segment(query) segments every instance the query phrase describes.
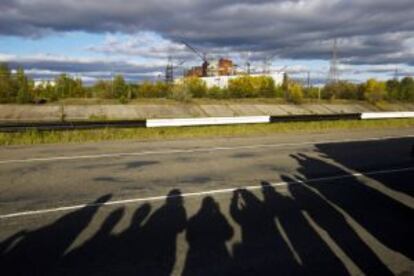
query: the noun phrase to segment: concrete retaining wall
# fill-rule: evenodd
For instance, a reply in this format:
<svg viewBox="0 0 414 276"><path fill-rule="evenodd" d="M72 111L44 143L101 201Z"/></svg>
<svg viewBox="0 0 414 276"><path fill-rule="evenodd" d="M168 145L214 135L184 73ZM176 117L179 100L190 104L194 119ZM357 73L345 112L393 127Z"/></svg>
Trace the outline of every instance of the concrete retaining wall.
<svg viewBox="0 0 414 276"><path fill-rule="evenodd" d="M274 104L211 104L197 105L193 104L149 105L75 105L65 106L64 111L66 120L110 119L121 119L182 118L215 117L252 116L272 116L291 115L324 114L358 113L367 112L376 112L381 110L368 104L360 103L362 104L310 104L296 105L282 104L278 105ZM59 120L61 117L61 110L60 106L48 105L41 106L25 105L0 105L0 121L7 121L26 120L35 121L48 121ZM398 105L392 106L386 111L414 111L414 105L406 104L402 106Z"/></svg>

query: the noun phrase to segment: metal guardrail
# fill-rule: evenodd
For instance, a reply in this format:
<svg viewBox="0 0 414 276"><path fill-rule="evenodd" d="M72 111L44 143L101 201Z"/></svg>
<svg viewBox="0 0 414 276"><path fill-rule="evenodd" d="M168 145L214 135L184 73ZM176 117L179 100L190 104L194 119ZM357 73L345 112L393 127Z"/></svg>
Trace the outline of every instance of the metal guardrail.
<svg viewBox="0 0 414 276"><path fill-rule="evenodd" d="M313 121L321 121L342 120L360 120L361 118L361 113L348 113L344 114L321 114L303 115L299 115L277 116L271 116L270 119L271 124L272 123L283 122L297 122L302 121L300 122Z"/></svg>
<svg viewBox="0 0 414 276"><path fill-rule="evenodd" d="M21 132L33 130L42 131L74 130L83 129L89 129L112 128L129 128L146 127L146 120L132 120L130 121L86 121L52 122L8 122L4 123L0 122L0 132Z"/></svg>
<svg viewBox="0 0 414 276"><path fill-rule="evenodd" d="M42 131L76 130L81 129L119 128L136 128L192 126L218 125L241 124L291 122L325 121L340 120L352 120L406 118L414 118L414 112L378 112L376 113L355 113L333 114L298 115L276 116L253 116L231 117L217 117L195 118L156 119L138 120L100 121L95 121L47 122L0 122L0 132L21 132L33 130Z"/></svg>

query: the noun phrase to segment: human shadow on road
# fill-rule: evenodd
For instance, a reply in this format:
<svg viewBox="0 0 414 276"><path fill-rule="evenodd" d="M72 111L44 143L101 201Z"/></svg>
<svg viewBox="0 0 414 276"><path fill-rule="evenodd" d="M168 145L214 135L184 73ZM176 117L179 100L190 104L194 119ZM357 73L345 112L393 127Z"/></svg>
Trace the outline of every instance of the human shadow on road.
<svg viewBox="0 0 414 276"><path fill-rule="evenodd" d="M233 250L235 271L234 275L284 275L299 274L300 270L300 265L295 259L287 244L283 238L275 223L275 219L273 214L262 201L260 201L251 191L241 189L234 192L230 206L230 213L232 217L241 227L241 242L235 245Z"/></svg>
<svg viewBox="0 0 414 276"><path fill-rule="evenodd" d="M118 209L112 212L102 224L96 234L76 250L72 251L65 257L63 270L61 274L76 275L171 275L176 259L176 242L178 234L184 230L187 222L186 213L183 203L183 199L179 190L174 189L169 192L165 203L150 215L151 208L150 204L144 204L137 208L128 227L123 231L117 234L113 234L113 229L123 216L123 209Z"/></svg>
<svg viewBox="0 0 414 276"><path fill-rule="evenodd" d="M201 207L195 215L189 219L187 226L186 239L188 243L189 247L183 273L183 276L200 275L230 275L233 269L231 257L226 247L226 242L232 238L233 234L233 229L228 222L220 210L219 204L211 197L207 197L203 199Z"/></svg>
<svg viewBox="0 0 414 276"><path fill-rule="evenodd" d="M7 249L2 253L0 264L3 275L46 275L55 274L59 263L66 251L78 236L81 231L86 228L101 205L110 199L112 195L106 195L80 209L63 216L53 223L47 226L31 231L22 232L17 244L12 247Z"/></svg>
<svg viewBox="0 0 414 276"><path fill-rule="evenodd" d="M177 236L185 229L187 221L187 216L180 190L174 189L168 193L165 204L155 211L149 218L142 228L141 234L142 242L140 246L143 253L136 261L138 270L136 275L170 275L173 269L176 259Z"/></svg>
<svg viewBox="0 0 414 276"><path fill-rule="evenodd" d="M305 185L297 183L297 184L288 186L289 191L295 201L300 207L301 210L306 212L315 223L329 234L329 235L344 252L366 275L393 275L391 271L388 269L371 249L357 234L349 225L345 217L325 200ZM283 180L290 183L294 183L296 180L282 175Z"/></svg>
<svg viewBox="0 0 414 276"><path fill-rule="evenodd" d="M388 139L373 141L363 141L329 144L320 144L316 145L317 150L326 157L350 169L361 171L372 171L396 169L413 167L414 163L414 158L410 156L411 148L414 143L414 138L400 138L396 139ZM401 184L401 179L413 178L414 175L413 170L404 172L401 171L396 174L372 174L369 177L377 180L387 187L396 191L401 192L414 197L414 186Z"/></svg>
<svg viewBox="0 0 414 276"><path fill-rule="evenodd" d="M174 189L170 191L166 198L166 202L150 215L151 208L150 204L144 204L137 208L133 215L130 223L124 231L115 234L114 230L124 216L125 208L119 208L113 211L106 217L92 236L77 247L67 252L75 240L88 225L100 206L110 198L110 196L103 197L81 209L64 216L52 224L33 231L20 231L5 240L0 244L1 254L1 271L3 275L139 275L171 275L176 259L176 242L178 234L185 229L187 221L186 212L183 203L183 199L179 190Z"/></svg>
<svg viewBox="0 0 414 276"><path fill-rule="evenodd" d="M358 179L345 171L333 165L321 160L303 155L291 156L296 159L301 167L297 170L303 177L304 181L312 179L308 176L314 174L307 168L314 167L328 170L333 167L337 170L343 171L339 174L347 177L333 180L317 181L307 181L308 185L316 190L327 199L342 209L354 219L372 235L389 248L399 252L412 259L414 258L414 248L409 241L412 240L412 233L414 233L414 213L412 209L381 192L368 186ZM335 231L331 224L330 231ZM352 249L348 247L349 250L356 250L356 248ZM296 196L300 194L296 190ZM370 262L374 261L371 257ZM369 253L365 250L365 254Z"/></svg>
<svg viewBox="0 0 414 276"><path fill-rule="evenodd" d="M278 193L268 182L262 182L262 191L264 198L264 203L274 217L278 219L300 261L302 269L301 274L314 275L347 275L348 273L345 267L341 261L327 245L321 237L309 223L304 216L300 207L300 203L296 200L288 196Z"/></svg>
<svg viewBox="0 0 414 276"><path fill-rule="evenodd" d="M83 243L81 247L73 250L63 259L60 265L60 273L70 275L84 275L88 274L91 275L105 267L105 273L109 273L108 269L115 269L116 261L115 255L117 254L117 237L112 232L114 228L122 218L124 214L124 208L119 208L109 214L93 237Z"/></svg>

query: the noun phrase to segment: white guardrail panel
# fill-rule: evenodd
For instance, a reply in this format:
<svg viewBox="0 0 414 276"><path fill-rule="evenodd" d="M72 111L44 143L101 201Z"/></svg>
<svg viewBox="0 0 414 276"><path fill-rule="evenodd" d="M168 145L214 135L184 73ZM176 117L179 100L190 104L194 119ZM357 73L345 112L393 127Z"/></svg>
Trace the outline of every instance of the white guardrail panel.
<svg viewBox="0 0 414 276"><path fill-rule="evenodd" d="M240 124L266 123L270 123L270 116L244 116L240 117L218 117L196 118L190 118L168 119L148 119L146 123L146 127L150 128L157 127L163 127L186 126L192 126L215 125Z"/></svg>
<svg viewBox="0 0 414 276"><path fill-rule="evenodd" d="M362 113L361 115L361 119L365 120L368 119L384 119L403 118L414 118L414 112L373 112L369 113Z"/></svg>

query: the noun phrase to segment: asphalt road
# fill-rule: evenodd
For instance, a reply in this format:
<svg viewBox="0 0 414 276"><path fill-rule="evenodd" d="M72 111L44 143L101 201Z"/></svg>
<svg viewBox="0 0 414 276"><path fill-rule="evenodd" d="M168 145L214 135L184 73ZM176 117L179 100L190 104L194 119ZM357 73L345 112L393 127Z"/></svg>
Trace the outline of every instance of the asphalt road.
<svg viewBox="0 0 414 276"><path fill-rule="evenodd" d="M414 232L414 161L410 154L414 139L414 129L337 132L242 138L153 142L114 142L79 145L56 145L25 147L5 147L0 150L0 275L276 275L390 275L394 274L409 275L414 272L414 249L412 236Z"/></svg>

